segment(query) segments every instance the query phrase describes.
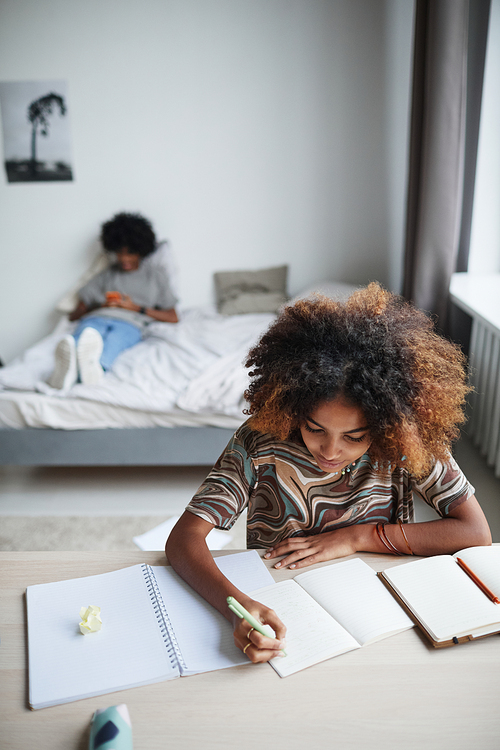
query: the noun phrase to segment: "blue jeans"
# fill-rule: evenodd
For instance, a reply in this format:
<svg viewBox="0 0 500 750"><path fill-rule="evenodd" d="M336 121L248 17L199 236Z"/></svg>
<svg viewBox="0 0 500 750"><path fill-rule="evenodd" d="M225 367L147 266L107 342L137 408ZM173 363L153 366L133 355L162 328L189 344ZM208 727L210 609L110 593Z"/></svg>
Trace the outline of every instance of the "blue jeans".
<svg viewBox="0 0 500 750"><path fill-rule="evenodd" d="M103 339L103 350L100 359L100 363L104 370L109 370L117 356L124 350L133 346L138 343L142 339L141 331L138 327L121 319L103 316L96 316L94 317L86 318L79 323L73 333L76 343L85 328L91 327L97 330Z"/></svg>

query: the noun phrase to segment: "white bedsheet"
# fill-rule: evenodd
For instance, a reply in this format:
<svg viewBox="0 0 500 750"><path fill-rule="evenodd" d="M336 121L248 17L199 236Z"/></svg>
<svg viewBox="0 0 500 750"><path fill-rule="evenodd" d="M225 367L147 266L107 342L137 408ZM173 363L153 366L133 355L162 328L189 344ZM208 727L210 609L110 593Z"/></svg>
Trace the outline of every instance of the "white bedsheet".
<svg viewBox="0 0 500 750"><path fill-rule="evenodd" d="M0 371L0 425L12 427L54 427L68 429L205 424L233 427L243 421L245 404L243 394L249 378L242 363L248 351L276 316L269 314L256 314L225 317L216 313L212 307L181 310L179 324L151 323L143 341L121 354L99 386L77 384L65 392L50 388L45 382L53 369L55 348L62 335L73 330L74 325L63 319L52 333Z"/></svg>
<svg viewBox="0 0 500 750"><path fill-rule="evenodd" d="M235 429L241 424L246 416L236 417L210 412L194 413L176 409L166 412L141 411L94 401L73 398L55 399L39 393L27 392L0 391L0 428L8 428L21 429L26 427L43 428L47 427L69 430L130 428L211 426Z"/></svg>

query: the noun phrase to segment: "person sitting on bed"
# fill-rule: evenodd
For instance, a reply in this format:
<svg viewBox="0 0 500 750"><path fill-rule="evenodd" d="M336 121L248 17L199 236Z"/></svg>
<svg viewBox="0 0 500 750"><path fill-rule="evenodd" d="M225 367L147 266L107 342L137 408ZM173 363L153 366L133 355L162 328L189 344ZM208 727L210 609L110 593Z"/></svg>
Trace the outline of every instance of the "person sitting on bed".
<svg viewBox="0 0 500 750"><path fill-rule="evenodd" d="M78 306L69 316L70 321L81 320L72 335L67 335L58 343L55 353L55 368L47 382L55 389L68 389L79 379L83 384L94 385L99 383L118 355L141 340L144 330L151 321L178 322L175 306L177 301L171 290L167 276L158 269L141 262L157 248L157 241L151 223L139 214L119 213L102 225L100 238L105 251L115 254L116 262L94 277L78 291Z"/></svg>
<svg viewBox="0 0 500 750"><path fill-rule="evenodd" d="M233 623L235 644L254 662L263 662L279 655L286 628L275 612L236 588L220 573L206 544L206 537L213 527L228 529L247 507L247 547L265 550L264 556L278 569L291 570L361 552L424 556L454 553L465 547L491 544L490 530L470 484L450 454L452 440L458 438L468 386L463 356L458 346L435 334L431 320L404 300L372 283L342 303L323 297L303 300L285 308L247 357L251 380L246 396L250 417L239 429L169 535L166 545L167 558L178 574ZM277 638L268 638L230 612L225 601L231 595L259 621L271 625ZM437 512L436 520L414 523L413 495L418 496Z"/></svg>

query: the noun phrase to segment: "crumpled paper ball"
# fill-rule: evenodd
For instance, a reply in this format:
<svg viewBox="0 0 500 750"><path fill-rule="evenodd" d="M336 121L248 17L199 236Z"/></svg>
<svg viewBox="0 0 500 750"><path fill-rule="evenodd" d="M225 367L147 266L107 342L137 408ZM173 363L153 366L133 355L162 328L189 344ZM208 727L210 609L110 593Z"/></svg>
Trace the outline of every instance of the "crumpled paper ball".
<svg viewBox="0 0 500 750"><path fill-rule="evenodd" d="M102 622L100 614L100 608L96 606L90 605L90 606L80 608L80 617L82 621L79 624L80 630L83 635L99 631L102 626Z"/></svg>

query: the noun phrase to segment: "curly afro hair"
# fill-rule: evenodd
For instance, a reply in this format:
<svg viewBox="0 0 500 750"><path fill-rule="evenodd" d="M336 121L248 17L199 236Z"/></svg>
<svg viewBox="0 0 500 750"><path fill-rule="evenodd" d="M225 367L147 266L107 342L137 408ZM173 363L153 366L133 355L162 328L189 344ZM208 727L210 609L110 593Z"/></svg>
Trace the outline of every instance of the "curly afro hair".
<svg viewBox="0 0 500 750"><path fill-rule="evenodd" d="M126 246L130 253L137 254L143 258L152 253L157 248L157 240L150 221L139 214L121 212L117 214L111 219L102 225L100 239L106 251L115 252Z"/></svg>
<svg viewBox="0 0 500 750"><path fill-rule="evenodd" d="M447 460L452 440L459 436L459 425L464 422L465 398L470 389L467 383L464 355L457 346L435 333L431 320L400 297L387 292L378 283L373 283L357 291L343 304L319 295L287 306L249 353L245 365L252 369L250 386L246 392L252 429L272 435L279 440L297 437L297 431L320 403L340 397L363 410L371 437L370 457L381 467L405 466L417 476L425 474L436 459Z"/></svg>

